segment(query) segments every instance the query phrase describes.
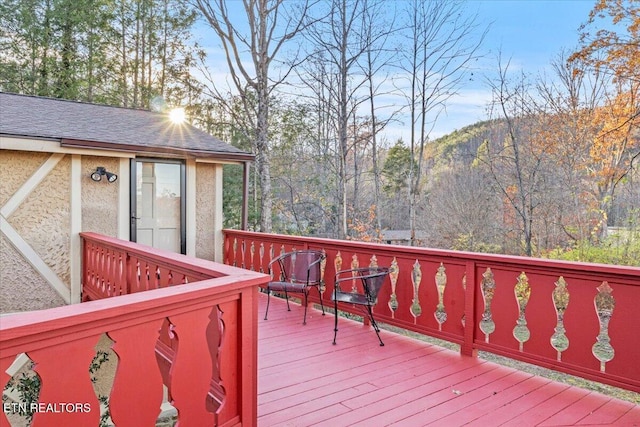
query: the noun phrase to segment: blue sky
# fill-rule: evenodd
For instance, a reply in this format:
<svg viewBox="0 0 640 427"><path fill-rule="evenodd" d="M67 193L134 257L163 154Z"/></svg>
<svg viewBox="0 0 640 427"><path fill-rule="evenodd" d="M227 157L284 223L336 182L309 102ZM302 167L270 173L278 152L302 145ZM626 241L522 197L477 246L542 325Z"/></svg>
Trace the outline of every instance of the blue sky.
<svg viewBox="0 0 640 427"><path fill-rule="evenodd" d="M483 46L486 56L483 62L483 69L478 78L474 78L448 106L446 116L441 116L434 130L434 136L440 136L487 118L486 113L486 103L489 98L489 92L483 78L495 75L497 68L497 55L500 51L503 59L511 59L511 70L523 71L534 76L549 70L551 61L564 49L573 50L579 45L579 26L587 21L589 13L595 4L595 0L470 0L468 4L469 13L477 13L479 23L492 25Z"/></svg>
<svg viewBox="0 0 640 427"><path fill-rule="evenodd" d="M545 66L554 55L559 52L561 48L574 48L578 45L579 37L578 27L587 21L588 15L594 4L595 0L492 0L473 0L469 2L469 9L477 8L478 17L481 22L491 23L491 28L485 46L494 52L501 48L506 56L511 56L528 67L536 68Z"/></svg>
<svg viewBox="0 0 640 427"><path fill-rule="evenodd" d="M579 44L579 26L587 21L589 13L595 4L595 0L468 0L466 4L467 13L477 16L477 21L482 26L490 25L489 32L482 47L483 59L478 62L478 70L474 70L474 77L459 91L459 95L449 100L446 112L440 115L431 135L433 139L479 121L487 119L486 111L490 96L490 91L485 80L497 74L497 56L500 51L504 61L510 59L510 71L522 71L533 76L551 69L549 64L563 49L574 50ZM226 63L223 58L219 42L214 39L211 30L205 25L199 30L209 54L209 64L218 81L226 80ZM399 138L406 140L409 135L409 130L406 123L395 123L387 127L387 141L392 143ZM229 7L241 7L241 3L234 0L229 0Z"/></svg>

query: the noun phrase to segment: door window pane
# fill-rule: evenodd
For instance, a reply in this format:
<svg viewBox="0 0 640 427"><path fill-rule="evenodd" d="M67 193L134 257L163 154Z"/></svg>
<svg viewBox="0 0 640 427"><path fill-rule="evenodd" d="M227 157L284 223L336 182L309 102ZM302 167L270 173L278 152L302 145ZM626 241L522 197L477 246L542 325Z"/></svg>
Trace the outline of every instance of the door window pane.
<svg viewBox="0 0 640 427"><path fill-rule="evenodd" d="M181 223L180 164L148 162L138 161L136 169L137 195L136 202L137 215L136 228L137 242L159 248L180 253L181 243L180 239L181 233L180 227Z"/></svg>

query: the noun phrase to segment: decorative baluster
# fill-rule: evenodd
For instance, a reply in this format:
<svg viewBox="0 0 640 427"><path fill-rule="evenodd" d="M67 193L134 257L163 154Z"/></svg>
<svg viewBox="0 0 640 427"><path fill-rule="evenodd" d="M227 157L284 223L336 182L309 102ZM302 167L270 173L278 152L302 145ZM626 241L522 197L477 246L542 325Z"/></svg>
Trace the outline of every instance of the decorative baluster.
<svg viewBox="0 0 640 427"><path fill-rule="evenodd" d="M554 305L557 315L557 323L550 341L552 346L557 352L557 360L561 362L561 354L570 347L568 338L565 334L564 322L563 324L564 315L569 303L569 293L567 288L567 284L564 278L561 275L555 284L555 288L552 295Z"/></svg>
<svg viewBox="0 0 640 427"><path fill-rule="evenodd" d="M359 268L359 262L357 254L353 254L352 256L351 269L355 269ZM356 278L357 274L356 272L352 272L352 292L357 293L358 291Z"/></svg>
<svg viewBox="0 0 640 427"><path fill-rule="evenodd" d="M256 271L254 269L254 263L255 247L255 243L256 242L252 241L250 247L250 268L248 268L252 271Z"/></svg>
<svg viewBox="0 0 640 427"><path fill-rule="evenodd" d="M447 314L445 310L444 301L444 293L447 282L447 278L444 265L441 263L436 274L435 279L436 287L438 294L438 304L434 316L439 326L439 331L442 331L442 325L447 319Z"/></svg>
<svg viewBox="0 0 640 427"><path fill-rule="evenodd" d="M342 252L338 251L334 260L334 265L336 273L342 269L342 258L341 253Z"/></svg>
<svg viewBox="0 0 640 427"><path fill-rule="evenodd" d="M159 414L163 396L163 382L157 362L155 348L162 322L160 319L155 321L131 326L127 328L109 332L109 338L116 342L111 346L118 357L118 364L109 403L110 414L115 425L136 427L154 425ZM131 410L132 402L135 402L135 411Z"/></svg>
<svg viewBox="0 0 640 427"><path fill-rule="evenodd" d="M128 288L128 293L132 293L140 291L141 271L139 258L132 256L130 259L129 269L130 269L129 273L130 277Z"/></svg>
<svg viewBox="0 0 640 427"><path fill-rule="evenodd" d="M519 316L513 331L513 335L519 343L519 351L523 352L523 344L530 339L530 332L527 326L527 323L525 315L526 307L530 298L531 290L526 274L523 271L518 278L514 291L517 303L519 307Z"/></svg>
<svg viewBox="0 0 640 427"><path fill-rule="evenodd" d="M260 263L259 261L260 266L259 271L260 273L264 273L264 256L265 252L264 243L262 242L260 243L259 252L259 257Z"/></svg>
<svg viewBox="0 0 640 427"><path fill-rule="evenodd" d="M274 260L275 256L275 249L273 245L273 243L270 244L269 255L269 264ZM274 279L273 272L273 268L269 268L269 270L270 280L273 281Z"/></svg>
<svg viewBox="0 0 640 427"><path fill-rule="evenodd" d="M172 404L178 411L178 423L185 426L198 425L210 426L216 424L214 414L206 410L206 400L211 385L212 371L213 370L211 356L206 337L207 328L210 320L211 308L203 308L172 316L168 319L172 325L177 343L177 348L171 369L171 379L169 387L169 397Z"/></svg>
<svg viewBox="0 0 640 427"><path fill-rule="evenodd" d="M615 307L615 300L612 295L612 289L606 281L597 288L598 292L594 300L596 311L600 325L600 331L592 348L592 353L601 363L600 368L601 372L605 372L605 364L613 359L615 354L614 349L610 344L610 338L608 334L608 326Z"/></svg>
<svg viewBox="0 0 640 427"><path fill-rule="evenodd" d="M161 278L161 271L160 266L156 264L154 271L153 278L153 289L158 289L167 286L171 285L169 284L163 284Z"/></svg>
<svg viewBox="0 0 640 427"><path fill-rule="evenodd" d="M319 290L322 298L325 291L326 291L325 274L326 265L327 259L327 255L325 250L323 248L322 253L324 254L324 258L321 260L320 267L320 283Z"/></svg>
<svg viewBox="0 0 640 427"><path fill-rule="evenodd" d="M376 268L378 267L378 263L377 258L375 254L373 254L370 259L369 267L372 268Z"/></svg>
<svg viewBox="0 0 640 427"><path fill-rule="evenodd" d="M7 369L14 363L16 356L9 356L0 358L0 390L4 390L8 382L12 377L6 373ZM5 426L9 426L10 424L7 418L4 410L0 412L0 425Z"/></svg>
<svg viewBox="0 0 640 427"><path fill-rule="evenodd" d="M101 273L105 272L105 267L104 263L105 255L104 256L105 248L100 247L98 251L98 260L97 271ZM98 281L99 280L98 284L100 291L103 296L106 296L105 279L102 273L101 275L100 273Z"/></svg>
<svg viewBox="0 0 640 427"><path fill-rule="evenodd" d="M395 318L395 312L398 308L398 304L396 292L396 289L399 272L399 267L395 256L390 266L389 270L389 274L391 285L391 293L388 305L391 311L392 318Z"/></svg>
<svg viewBox="0 0 640 427"><path fill-rule="evenodd" d="M411 276L413 288L413 297L412 304L410 308L410 311L414 318L414 324L418 323L417 322L417 317L421 316L422 309L420 305L419 298L419 288L421 280L422 275L421 271L421 267L417 259L415 263L414 263Z"/></svg>
<svg viewBox="0 0 640 427"><path fill-rule="evenodd" d="M89 372L89 367L95 355L95 346L98 340L99 336L89 336L78 340L48 347L29 352L28 356L35 364L34 371L39 375L41 387L38 402L51 410L34 413L32 427L47 426L95 426L99 424L100 414L100 406L94 391ZM58 406L63 403L79 404L89 411L79 410L66 411Z"/></svg>
<svg viewBox="0 0 640 427"><path fill-rule="evenodd" d="M462 283L464 298L466 298L466 271L462 279ZM461 323L464 329L465 326L466 327L466 316L464 312L463 313L461 319ZM465 306L466 302L466 300L463 304L463 308Z"/></svg>
<svg viewBox="0 0 640 427"><path fill-rule="evenodd" d="M151 277L151 268L148 262L145 262L144 271L144 285L143 289L146 290L152 290Z"/></svg>
<svg viewBox="0 0 640 427"><path fill-rule="evenodd" d="M104 286L106 295L110 297L114 296L112 286L112 269L113 263L112 258L113 254L111 250L107 248L104 252L104 262L105 260L104 267L105 267L104 272Z"/></svg>
<svg viewBox="0 0 640 427"><path fill-rule="evenodd" d="M246 244L246 240L243 239L240 246L241 250L241 268L245 268L245 256Z"/></svg>
<svg viewBox="0 0 640 427"><path fill-rule="evenodd" d="M237 239L238 238L234 237L233 242L233 266L236 267L237 267L237 252L238 244Z"/></svg>
<svg viewBox="0 0 640 427"><path fill-rule="evenodd" d="M115 253L114 276L114 295L124 295L123 288L124 283L122 279L122 252L119 251Z"/></svg>
<svg viewBox="0 0 640 427"><path fill-rule="evenodd" d="M484 302L484 310L480 324L480 329L485 335L485 342L489 343L489 335L495 331L495 324L492 319L491 304L495 291L496 285L493 274L490 268L487 268L483 276L481 284L481 290Z"/></svg>
<svg viewBox="0 0 640 427"><path fill-rule="evenodd" d="M110 295L115 296L119 295L117 291L117 263L118 255L112 248L109 252L109 266L108 275L109 279L108 279L110 291Z"/></svg>
<svg viewBox="0 0 640 427"><path fill-rule="evenodd" d="M290 258L291 265L290 278L293 281L297 280L296 279L296 263L297 255L295 251L294 250Z"/></svg>

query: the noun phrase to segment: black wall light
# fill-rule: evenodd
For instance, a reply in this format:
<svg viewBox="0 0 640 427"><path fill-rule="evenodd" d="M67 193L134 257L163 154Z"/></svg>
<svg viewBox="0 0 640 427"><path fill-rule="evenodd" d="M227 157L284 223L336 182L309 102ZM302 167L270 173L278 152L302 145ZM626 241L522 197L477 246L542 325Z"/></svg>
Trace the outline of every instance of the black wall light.
<svg viewBox="0 0 640 427"><path fill-rule="evenodd" d="M92 180L97 182L101 180L103 175L106 175L107 179L108 182L111 183L115 182L118 178L116 174L109 172L103 167L97 167L95 172L93 172L90 176Z"/></svg>

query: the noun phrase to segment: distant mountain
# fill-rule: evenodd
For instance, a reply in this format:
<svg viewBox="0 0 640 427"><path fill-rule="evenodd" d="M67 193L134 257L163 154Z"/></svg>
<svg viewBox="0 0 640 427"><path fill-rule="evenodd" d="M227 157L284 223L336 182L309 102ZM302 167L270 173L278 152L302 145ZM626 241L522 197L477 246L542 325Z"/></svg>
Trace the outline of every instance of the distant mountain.
<svg viewBox="0 0 640 427"><path fill-rule="evenodd" d="M505 134L503 124L501 120L491 120L478 122L434 140L429 145L434 152L430 153L435 160L437 166L443 167L461 163L466 164L472 163L477 154L477 150L484 141L490 138L504 138Z"/></svg>

